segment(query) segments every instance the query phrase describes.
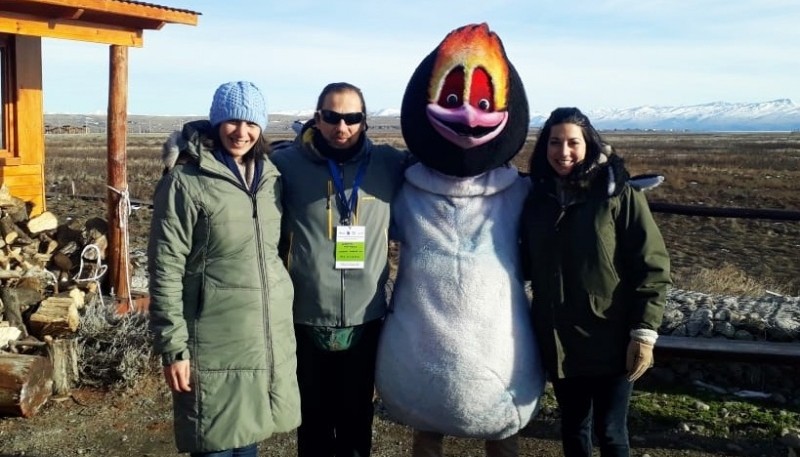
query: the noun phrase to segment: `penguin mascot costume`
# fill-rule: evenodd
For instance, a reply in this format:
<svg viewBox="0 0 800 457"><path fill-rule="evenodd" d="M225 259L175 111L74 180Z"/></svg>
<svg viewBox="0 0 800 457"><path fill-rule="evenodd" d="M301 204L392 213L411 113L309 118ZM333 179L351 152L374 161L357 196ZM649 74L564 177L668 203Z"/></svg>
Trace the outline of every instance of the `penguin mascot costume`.
<svg viewBox="0 0 800 457"><path fill-rule="evenodd" d="M449 33L439 46L421 62L409 81L402 101L401 126L407 148L419 161L406 170L404 184L392 203L393 235L400 243L398 273L377 354L376 388L388 412L394 418L418 430L453 436L500 440L519 432L533 416L546 381L531 323L518 246L520 216L530 183L509 163L526 141L529 121L527 101L521 79L508 60L499 37L484 24L463 26Z"/></svg>

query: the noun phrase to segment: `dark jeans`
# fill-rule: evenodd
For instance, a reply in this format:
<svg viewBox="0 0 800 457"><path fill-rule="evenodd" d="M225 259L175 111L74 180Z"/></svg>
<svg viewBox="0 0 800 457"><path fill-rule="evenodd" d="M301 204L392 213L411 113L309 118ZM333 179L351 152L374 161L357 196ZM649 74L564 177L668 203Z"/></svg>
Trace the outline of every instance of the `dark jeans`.
<svg viewBox="0 0 800 457"><path fill-rule="evenodd" d="M576 377L554 380L553 385L555 394L561 413L561 429L564 457L592 457L592 431L597 439L601 457L628 457L630 451L627 426L627 417L633 384L623 375L588 377Z"/></svg>
<svg viewBox="0 0 800 457"><path fill-rule="evenodd" d="M364 332L359 340L347 350L337 351L326 351L318 348L306 331L296 330L297 343L298 379L300 389L302 422L297 432L299 457L370 457L372 441L374 377L377 344L382 322L378 320L365 324Z"/></svg>
<svg viewBox="0 0 800 457"><path fill-rule="evenodd" d="M222 451L202 453L191 453L190 456L193 457L256 457L258 453L257 444L254 443L248 446Z"/></svg>

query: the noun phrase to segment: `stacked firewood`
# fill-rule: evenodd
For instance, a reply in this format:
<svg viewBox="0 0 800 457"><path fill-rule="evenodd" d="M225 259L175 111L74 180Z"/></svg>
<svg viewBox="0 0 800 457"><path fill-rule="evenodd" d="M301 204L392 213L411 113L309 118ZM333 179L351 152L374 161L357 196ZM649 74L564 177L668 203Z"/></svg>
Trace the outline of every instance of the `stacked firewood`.
<svg viewBox="0 0 800 457"><path fill-rule="evenodd" d="M80 228L69 222L60 224L57 217L48 211L30 218L25 202L11 195L5 186L0 186L0 414L30 416L53 394L66 395L78 380L78 347L76 339L80 322L80 310L91 296L98 293L99 278L105 270L102 264L106 246L106 222L100 219L89 220Z"/></svg>

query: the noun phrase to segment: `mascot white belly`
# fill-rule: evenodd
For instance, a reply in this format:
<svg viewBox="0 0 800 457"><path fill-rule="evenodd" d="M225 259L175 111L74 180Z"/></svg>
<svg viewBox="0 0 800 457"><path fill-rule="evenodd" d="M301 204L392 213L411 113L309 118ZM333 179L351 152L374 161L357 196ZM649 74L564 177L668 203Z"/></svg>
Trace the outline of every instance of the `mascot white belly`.
<svg viewBox="0 0 800 457"><path fill-rule="evenodd" d="M519 216L529 185L512 167L498 168L477 177L455 178L439 174L418 163L407 171L407 181L395 201L393 210L397 223L397 238L401 242L399 273L392 296L392 310L386 319L379 347L376 383L381 399L392 416L413 428L457 436L500 439L518 432L532 417L543 389L544 379L530 320L528 304L521 275L517 243Z"/></svg>

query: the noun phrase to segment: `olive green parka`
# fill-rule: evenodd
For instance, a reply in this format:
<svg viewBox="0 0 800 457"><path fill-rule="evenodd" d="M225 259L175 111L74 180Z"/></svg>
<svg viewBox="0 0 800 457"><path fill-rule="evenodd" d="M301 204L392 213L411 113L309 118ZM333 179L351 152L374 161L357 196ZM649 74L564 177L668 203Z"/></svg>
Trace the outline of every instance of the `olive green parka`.
<svg viewBox="0 0 800 457"><path fill-rule="evenodd" d="M650 211L643 192L631 186L621 158L613 155L576 180L565 180L548 173L534 174L533 187L524 207L522 234L523 257L532 288L532 319L549 377L597 376L625 373L626 351L632 329L658 330L662 320L668 287L671 283L669 258L663 239ZM543 159L531 166L549 167Z"/></svg>
<svg viewBox="0 0 800 457"><path fill-rule="evenodd" d="M295 339L292 318L293 286L277 252L281 216L279 171L264 157L255 158L263 161L263 172L251 193L224 164L216 159L206 143L212 128L206 120L186 124L181 135L173 135L171 145L165 145L167 168L155 191L151 233L148 251L150 282L150 316L155 348L165 365L181 359L191 359L191 392L174 394L175 437L178 449L183 452L205 452L229 449L260 442L275 433L292 430L300 424L300 404L296 375Z"/></svg>

